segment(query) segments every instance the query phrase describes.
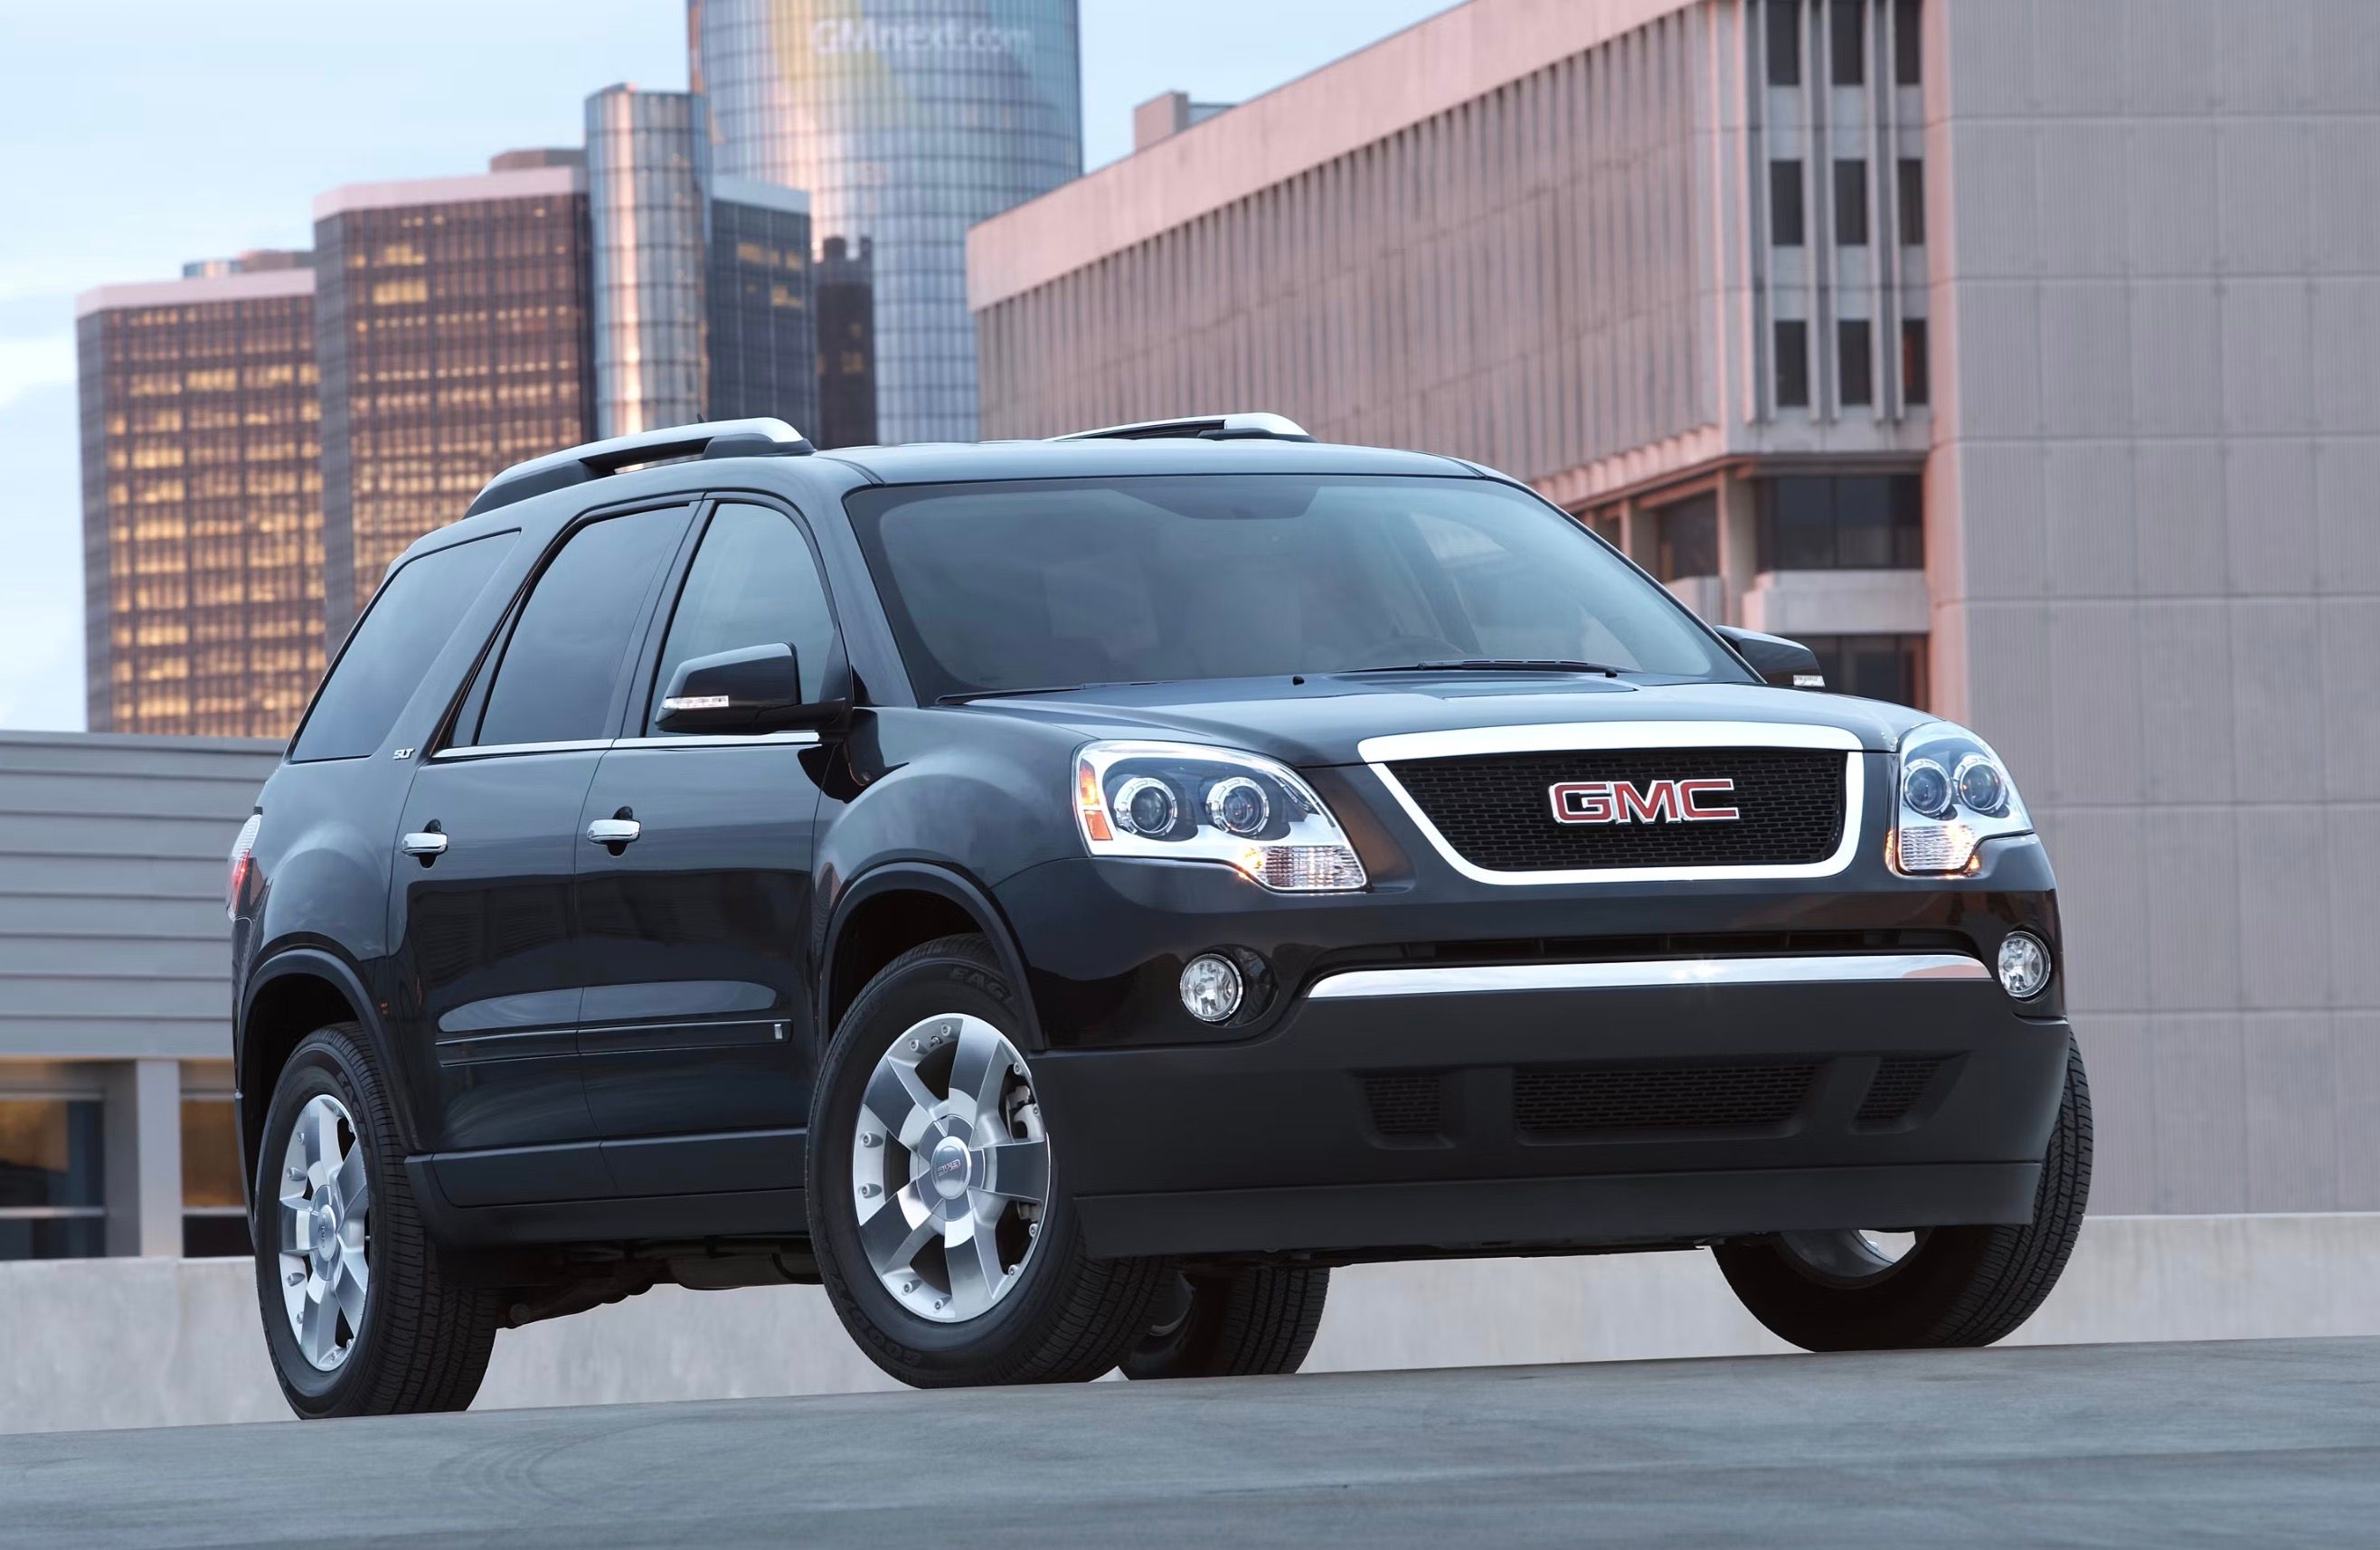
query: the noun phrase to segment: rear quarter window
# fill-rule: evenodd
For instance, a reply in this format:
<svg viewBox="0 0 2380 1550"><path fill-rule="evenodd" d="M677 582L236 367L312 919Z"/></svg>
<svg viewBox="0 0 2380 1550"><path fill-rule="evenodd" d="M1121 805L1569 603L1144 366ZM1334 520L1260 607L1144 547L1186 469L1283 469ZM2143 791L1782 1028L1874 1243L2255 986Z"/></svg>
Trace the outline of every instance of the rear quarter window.
<svg viewBox="0 0 2380 1550"><path fill-rule="evenodd" d="M424 554L407 563L388 580L350 637L318 695L292 748L292 763L361 757L376 753L427 671L512 547L518 534L507 531Z"/></svg>

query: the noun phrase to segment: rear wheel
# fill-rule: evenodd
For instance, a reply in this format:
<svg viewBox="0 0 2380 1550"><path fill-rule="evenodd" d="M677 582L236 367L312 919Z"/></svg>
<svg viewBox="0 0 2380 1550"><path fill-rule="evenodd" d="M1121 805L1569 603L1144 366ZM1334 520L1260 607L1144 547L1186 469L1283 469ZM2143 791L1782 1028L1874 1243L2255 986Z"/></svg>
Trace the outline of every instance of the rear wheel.
<svg viewBox="0 0 2380 1550"><path fill-rule="evenodd" d="M1302 1365L1317 1336L1328 1295L1330 1271L1263 1265L1220 1274L1179 1274L1160 1295L1150 1327L1121 1363L1126 1376L1137 1380L1294 1373Z"/></svg>
<svg viewBox="0 0 2380 1550"><path fill-rule="evenodd" d="M254 1188L256 1278L266 1338L285 1399L300 1418L421 1412L468 1408L485 1374L500 1314L494 1293L454 1285L414 1206L385 1088L355 1023L322 1028L299 1043L276 1082L268 1109Z"/></svg>
<svg viewBox="0 0 2380 1550"><path fill-rule="evenodd" d="M829 1296L852 1337L886 1372L916 1387L1090 1380L1111 1370L1143 1328L1167 1267L1160 1260L1093 1261L1086 1254L1064 1184L1065 1137L1049 1133L1026 1054L1012 989L984 938L964 935L925 944L897 958L872 980L844 1018L823 1064L813 1098L808 1185L814 1249Z"/></svg>
<svg viewBox="0 0 2380 1550"><path fill-rule="evenodd" d="M2092 1168L2093 1128L2087 1079L2079 1050L2070 1047L2065 1093L2045 1160L2032 1222L2024 1226L1938 1228L1912 1233L1847 1230L1786 1233L1717 1246L1713 1254L1744 1306L1779 1337L1813 1351L1988 1345L2013 1332L2040 1306L2062 1273L2082 1225Z"/></svg>

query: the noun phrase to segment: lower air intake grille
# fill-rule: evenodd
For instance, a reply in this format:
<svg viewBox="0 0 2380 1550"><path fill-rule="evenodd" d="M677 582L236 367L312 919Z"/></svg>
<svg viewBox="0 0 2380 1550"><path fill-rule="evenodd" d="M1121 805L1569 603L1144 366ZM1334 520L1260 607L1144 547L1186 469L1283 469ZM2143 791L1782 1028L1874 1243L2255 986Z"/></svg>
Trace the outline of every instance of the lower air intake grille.
<svg viewBox="0 0 2380 1550"><path fill-rule="evenodd" d="M1755 1128L1780 1124L1797 1114L1815 1078L1815 1063L1688 1067L1623 1067L1519 1071L1514 1077L1515 1122L1524 1136L1583 1136L1599 1132Z"/></svg>
<svg viewBox="0 0 2380 1550"><path fill-rule="evenodd" d="M1906 1119L1945 1062L1945 1057L1889 1057L1883 1060L1854 1118L1861 1126L1894 1124Z"/></svg>
<svg viewBox="0 0 2380 1550"><path fill-rule="evenodd" d="M1385 1075L1364 1078L1364 1086L1375 1130L1384 1137L1405 1139L1440 1135L1445 1130L1444 1077L1435 1073Z"/></svg>

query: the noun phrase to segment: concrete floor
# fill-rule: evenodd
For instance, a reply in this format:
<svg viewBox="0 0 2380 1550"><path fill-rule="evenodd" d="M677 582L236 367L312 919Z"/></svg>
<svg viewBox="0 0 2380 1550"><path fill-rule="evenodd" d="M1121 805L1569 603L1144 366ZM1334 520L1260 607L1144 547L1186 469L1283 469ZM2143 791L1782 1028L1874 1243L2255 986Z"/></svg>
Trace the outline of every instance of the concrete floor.
<svg viewBox="0 0 2380 1550"><path fill-rule="evenodd" d="M509 1549L669 1544L1146 1545L1635 1544L1888 1545L2367 1544L2380 1538L2380 1338L1785 1357L1317 1375L1290 1378L523 1411L375 1421L0 1437L0 1545L500 1544Z"/></svg>

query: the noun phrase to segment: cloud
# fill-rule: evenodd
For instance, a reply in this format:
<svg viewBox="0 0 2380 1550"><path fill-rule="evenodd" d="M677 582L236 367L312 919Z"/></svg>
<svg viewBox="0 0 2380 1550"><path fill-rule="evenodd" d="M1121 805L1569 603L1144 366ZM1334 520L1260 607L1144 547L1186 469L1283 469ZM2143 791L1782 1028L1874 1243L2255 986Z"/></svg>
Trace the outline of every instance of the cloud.
<svg viewBox="0 0 2380 1550"><path fill-rule="evenodd" d="M5 409L22 397L44 388L74 382L77 369L75 336L71 331L62 331L32 337L0 336L0 409Z"/></svg>

